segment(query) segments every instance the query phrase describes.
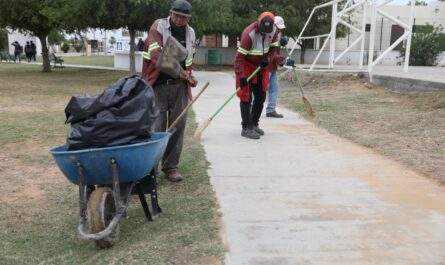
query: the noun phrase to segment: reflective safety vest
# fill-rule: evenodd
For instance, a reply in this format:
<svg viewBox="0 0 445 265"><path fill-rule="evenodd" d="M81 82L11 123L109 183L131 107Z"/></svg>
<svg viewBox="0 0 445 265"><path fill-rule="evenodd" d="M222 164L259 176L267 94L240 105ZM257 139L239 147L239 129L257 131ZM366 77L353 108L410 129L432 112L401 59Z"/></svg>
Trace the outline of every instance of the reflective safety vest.
<svg viewBox="0 0 445 265"><path fill-rule="evenodd" d="M142 75L151 85L155 84L160 72L156 67L156 63L159 57L163 47L166 42L168 37L171 36L170 23L170 17L158 19L152 25L149 31L147 39L145 40L143 56L143 66ZM191 72L191 67L193 63L193 58L195 51L195 32L191 26L187 25L186 28L186 49L188 53L185 63L186 69ZM191 96L191 90L190 91L189 95Z"/></svg>
<svg viewBox="0 0 445 265"><path fill-rule="evenodd" d="M258 21L255 21L244 29L242 33L239 46L235 58L235 64L234 66L237 79L236 80L236 86L238 87L240 78L247 78L260 64L266 57L271 64L275 61L275 57L277 54L276 49L279 49L279 41L277 28L273 27L273 32L266 34L261 34L258 29ZM262 80L260 80L264 91L267 90L267 86L269 77L267 68L262 70ZM237 94L243 102L249 98L249 90L242 89ZM258 81L256 76L250 81L256 85Z"/></svg>

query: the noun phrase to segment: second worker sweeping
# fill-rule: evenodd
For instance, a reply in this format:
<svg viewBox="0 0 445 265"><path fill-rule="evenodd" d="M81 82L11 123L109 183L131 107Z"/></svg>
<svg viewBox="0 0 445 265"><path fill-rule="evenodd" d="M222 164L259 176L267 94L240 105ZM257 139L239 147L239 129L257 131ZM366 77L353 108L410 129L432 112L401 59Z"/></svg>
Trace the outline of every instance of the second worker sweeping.
<svg viewBox="0 0 445 265"><path fill-rule="evenodd" d="M278 63L277 60L283 59L278 56L279 52L274 52L274 49L279 49L278 33L274 25L274 15L270 12L263 12L260 16L258 20L246 27L243 31L241 36L240 43L235 59L235 63L234 67L236 75L236 86L241 88L236 95L240 98L240 106L242 122L242 127L241 136L251 139L259 139L261 135L264 135L264 131L259 128L259 121L266 96L266 92L269 80L269 72L266 67L269 63ZM248 82L247 77L259 66L263 68Z"/></svg>

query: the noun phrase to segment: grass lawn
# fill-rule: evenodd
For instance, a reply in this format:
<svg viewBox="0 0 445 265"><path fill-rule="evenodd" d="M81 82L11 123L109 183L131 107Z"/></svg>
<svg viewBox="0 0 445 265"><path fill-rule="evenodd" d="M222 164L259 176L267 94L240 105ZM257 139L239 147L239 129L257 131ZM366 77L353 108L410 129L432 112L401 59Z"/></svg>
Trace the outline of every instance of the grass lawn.
<svg viewBox="0 0 445 265"><path fill-rule="evenodd" d="M114 56L97 55L91 56L63 56L63 54L57 56L61 56L64 61L63 64L87 65L95 66L114 67ZM42 58L41 56L37 56L37 62L42 62Z"/></svg>
<svg viewBox="0 0 445 265"><path fill-rule="evenodd" d="M429 92L395 93L383 87L375 86L366 83L364 79L352 76L315 75L311 77L307 77L304 83L305 93L317 115L312 121L331 132L373 149L380 153L403 163L440 181L445 183L445 91L439 92ZM280 102L286 106L301 113L304 117L308 118L301 100L301 95L295 86L283 79L280 84L281 89Z"/></svg>
<svg viewBox="0 0 445 265"><path fill-rule="evenodd" d="M192 135L196 127L193 113L189 116L184 149L180 169L186 179L179 183L172 183L159 177L159 202L164 212L153 222L147 222L137 198L133 200L129 208L128 217L121 222L120 239L114 247L108 250L99 250L93 242L80 241L75 236L79 218L78 205L78 189L65 178L56 166L48 150L65 142L68 125L64 124L64 109L71 96L87 93L96 94L125 75L126 72L60 68L50 73L42 73L38 65L14 64L0 63L0 178L3 182L0 186L0 264L201 264L221 264L224 250L218 231L218 222L217 203L206 172L208 165L205 159L202 146L192 140Z"/></svg>

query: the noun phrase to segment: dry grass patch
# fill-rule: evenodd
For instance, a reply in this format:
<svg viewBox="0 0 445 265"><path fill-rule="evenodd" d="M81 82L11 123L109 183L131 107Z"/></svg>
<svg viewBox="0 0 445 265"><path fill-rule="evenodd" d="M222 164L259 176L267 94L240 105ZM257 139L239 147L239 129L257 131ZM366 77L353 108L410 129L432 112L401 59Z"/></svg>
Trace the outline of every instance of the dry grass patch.
<svg viewBox="0 0 445 265"><path fill-rule="evenodd" d="M437 179L441 182L445 181L445 127L445 92L431 92L395 93L383 87L369 85L365 80L357 76L345 75L341 76L329 75L315 75L305 77L304 87L306 94L315 110L317 116L313 121L318 125L334 133L368 147L372 148L389 157ZM289 81L281 80L280 102L286 106L298 111L306 117L299 92Z"/></svg>
<svg viewBox="0 0 445 265"><path fill-rule="evenodd" d="M178 184L173 184L160 177L158 194L163 212L159 218L153 222L147 222L139 203L135 199L128 209L128 217L121 224L121 234L119 242L110 250L98 250L93 243L77 240L75 233L79 218L77 187L65 179L48 153L49 149L64 143L68 126L64 124L64 108L72 95L96 94L127 74L126 72L74 69L67 68L57 69L50 73L42 73L40 67L34 65L12 64L0 63L0 156L0 178L3 182L0 186L0 250L1 264L171 264L171 255L174 254L174 262L178 264L221 264L223 253L222 241L218 236L218 217L215 197L206 174L207 165L202 147L191 138L196 126L193 113L190 114L184 151L180 169L186 180ZM188 253L183 257L175 254Z"/></svg>

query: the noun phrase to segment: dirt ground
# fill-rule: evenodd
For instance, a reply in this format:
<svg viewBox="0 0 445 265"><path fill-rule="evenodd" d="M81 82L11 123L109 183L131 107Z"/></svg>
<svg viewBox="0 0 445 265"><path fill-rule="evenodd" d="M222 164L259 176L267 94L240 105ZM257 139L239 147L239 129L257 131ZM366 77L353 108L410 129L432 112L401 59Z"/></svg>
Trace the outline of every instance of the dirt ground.
<svg viewBox="0 0 445 265"><path fill-rule="evenodd" d="M445 183L445 135L445 91L439 92L421 92L399 93L393 92L386 88L372 85L361 75L349 75L302 75L305 93L316 113L316 117L312 121L319 126L362 145L371 148L377 152L385 155L429 177L436 179L441 183ZM280 103L287 107L299 111L304 117L309 118L304 110L300 94L293 82L293 73L287 73L281 75L280 88Z"/></svg>

